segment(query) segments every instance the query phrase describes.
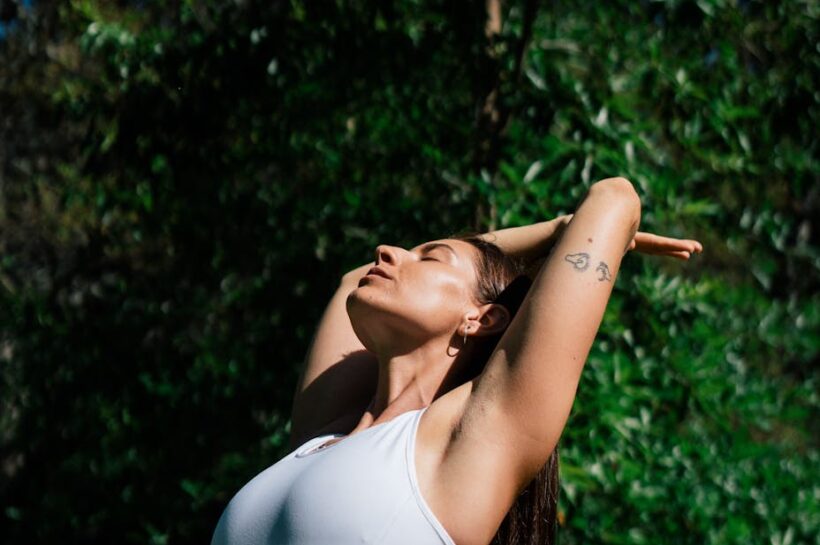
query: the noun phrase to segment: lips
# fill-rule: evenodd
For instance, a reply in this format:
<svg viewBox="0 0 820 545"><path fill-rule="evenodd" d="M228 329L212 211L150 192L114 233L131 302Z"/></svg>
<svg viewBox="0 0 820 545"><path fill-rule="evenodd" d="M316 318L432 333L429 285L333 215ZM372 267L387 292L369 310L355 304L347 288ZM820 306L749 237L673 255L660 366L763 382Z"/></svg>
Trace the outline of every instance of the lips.
<svg viewBox="0 0 820 545"><path fill-rule="evenodd" d="M393 278L389 275L382 269L378 267L372 267L366 274L366 276L374 275L383 277L387 279L391 279Z"/></svg>

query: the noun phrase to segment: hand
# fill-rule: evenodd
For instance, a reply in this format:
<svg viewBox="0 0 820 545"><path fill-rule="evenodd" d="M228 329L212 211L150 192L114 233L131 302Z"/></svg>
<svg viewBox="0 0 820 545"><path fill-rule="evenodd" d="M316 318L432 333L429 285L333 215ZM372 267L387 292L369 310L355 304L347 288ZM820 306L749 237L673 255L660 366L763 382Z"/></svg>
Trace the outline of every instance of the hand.
<svg viewBox="0 0 820 545"><path fill-rule="evenodd" d="M703 248L701 243L695 240L666 237L639 231L627 247L627 251L633 250L641 253L671 257L683 260L688 260L692 253L701 253ZM562 234L571 221L573 214L556 217L553 221L555 225L553 242Z"/></svg>
<svg viewBox="0 0 820 545"><path fill-rule="evenodd" d="M693 253L698 253L702 252L703 248L701 243L694 240L665 237L644 232L637 232L635 236L628 246L626 251L633 250L641 253L671 257L683 260L688 260Z"/></svg>

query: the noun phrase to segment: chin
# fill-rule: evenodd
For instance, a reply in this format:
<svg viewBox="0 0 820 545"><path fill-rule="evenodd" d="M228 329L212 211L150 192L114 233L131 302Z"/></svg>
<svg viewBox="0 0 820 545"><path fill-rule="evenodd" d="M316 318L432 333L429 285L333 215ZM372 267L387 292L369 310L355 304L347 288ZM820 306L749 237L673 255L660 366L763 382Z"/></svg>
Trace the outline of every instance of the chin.
<svg viewBox="0 0 820 545"><path fill-rule="evenodd" d="M387 309L386 309L381 297L368 288L368 286L362 286L351 291L346 300L346 309L351 322L354 326L358 323L364 323L376 320L381 320Z"/></svg>
<svg viewBox="0 0 820 545"><path fill-rule="evenodd" d="M359 287L352 290L348 295L346 301L346 306L349 314L353 310L362 307L372 307L372 306L376 299L375 294L367 293L373 290L369 290L367 285Z"/></svg>
<svg viewBox="0 0 820 545"><path fill-rule="evenodd" d="M356 297L355 291L348 296L347 303L347 311L351 326L355 334L366 350L373 352L375 351L375 340L378 336L378 330L372 326L380 321L380 313L374 311L376 310L368 305L367 301Z"/></svg>
<svg viewBox="0 0 820 545"><path fill-rule="evenodd" d="M405 335L414 328L414 324L400 312L395 307L381 291L372 289L366 285L352 291L348 296L346 302L346 308L351 325L355 333L364 346L371 351L379 342L392 337L397 334Z"/></svg>
<svg viewBox="0 0 820 545"><path fill-rule="evenodd" d="M346 309L352 321L362 321L383 320L385 316L394 314L391 309L390 303L387 299L384 294L367 286L354 289L349 295L346 300Z"/></svg>

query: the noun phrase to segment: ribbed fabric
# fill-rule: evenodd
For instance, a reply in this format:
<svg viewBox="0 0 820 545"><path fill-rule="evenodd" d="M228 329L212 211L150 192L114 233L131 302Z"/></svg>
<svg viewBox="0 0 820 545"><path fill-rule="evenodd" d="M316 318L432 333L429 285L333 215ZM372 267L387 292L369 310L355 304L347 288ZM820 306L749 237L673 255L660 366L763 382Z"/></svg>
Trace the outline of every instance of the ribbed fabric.
<svg viewBox="0 0 820 545"><path fill-rule="evenodd" d="M416 433L424 408L402 414L387 422L368 428L321 450L315 450L329 439L340 435L324 435L311 439L251 480L232 498L218 523L210 545L455 545L430 509L419 491L414 460Z"/></svg>

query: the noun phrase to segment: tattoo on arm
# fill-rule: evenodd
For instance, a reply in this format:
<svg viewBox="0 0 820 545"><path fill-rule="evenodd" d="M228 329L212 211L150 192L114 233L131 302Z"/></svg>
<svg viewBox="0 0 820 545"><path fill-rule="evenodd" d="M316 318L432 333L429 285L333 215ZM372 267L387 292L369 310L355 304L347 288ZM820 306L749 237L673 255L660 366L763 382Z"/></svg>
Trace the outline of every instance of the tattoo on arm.
<svg viewBox="0 0 820 545"><path fill-rule="evenodd" d="M563 260L572 263L575 270L581 272L585 271L589 266L589 259L590 257L588 253L583 253L567 254Z"/></svg>
<svg viewBox="0 0 820 545"><path fill-rule="evenodd" d="M601 261L596 269L596 271L600 273L598 280L601 281L611 281L612 277L608 267L605 262Z"/></svg>
<svg viewBox="0 0 820 545"><path fill-rule="evenodd" d="M564 260L572 264L574 269L579 272L585 271L589 268L590 262L590 254L583 252L570 254L565 255ZM612 276L608 266L605 262L600 261L595 270L599 273L598 281L612 281Z"/></svg>

